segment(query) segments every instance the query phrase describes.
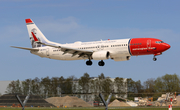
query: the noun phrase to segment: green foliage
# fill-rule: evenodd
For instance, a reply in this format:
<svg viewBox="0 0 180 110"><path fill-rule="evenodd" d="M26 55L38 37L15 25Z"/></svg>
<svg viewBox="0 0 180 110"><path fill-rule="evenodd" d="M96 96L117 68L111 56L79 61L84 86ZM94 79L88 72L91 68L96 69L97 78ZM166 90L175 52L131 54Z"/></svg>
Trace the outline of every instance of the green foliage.
<svg viewBox="0 0 180 110"><path fill-rule="evenodd" d="M21 85L19 80L15 81L12 81L7 87L5 92L8 93L22 93Z"/></svg>
<svg viewBox="0 0 180 110"><path fill-rule="evenodd" d="M126 87L126 85L123 80L125 79L117 77L116 77L114 81L114 83L117 88L117 92L120 93L125 92L123 90L125 89L122 89Z"/></svg>
<svg viewBox="0 0 180 110"><path fill-rule="evenodd" d="M180 80L178 75L176 74L170 75L172 74L167 74L161 77L158 77L155 81L155 88L157 92L180 92Z"/></svg>
<svg viewBox="0 0 180 110"><path fill-rule="evenodd" d="M99 76L98 74L98 78L101 79L105 79L105 77L103 73L102 72Z"/></svg>
<svg viewBox="0 0 180 110"><path fill-rule="evenodd" d="M103 92L108 93L112 93L113 89L113 83L112 85L113 82L108 78L104 79L103 79L102 83L101 87L102 85Z"/></svg>
<svg viewBox="0 0 180 110"><path fill-rule="evenodd" d="M88 73L84 73L84 74L79 80L79 85L81 86L83 93L88 93L89 91L89 87L90 77Z"/></svg>
<svg viewBox="0 0 180 110"><path fill-rule="evenodd" d="M154 93L155 91L155 79L151 78L152 79L146 79L148 80L144 82L144 92L149 93Z"/></svg>
<svg viewBox="0 0 180 110"><path fill-rule="evenodd" d="M33 79L27 79L23 81L18 81L20 80L13 81L7 86L6 93L21 93L25 95L29 94L29 89L33 94L42 96L43 98L52 97L57 97L62 95L60 94L67 94L82 93L86 94L91 93L103 93L105 97L108 97L109 93L113 93L114 90L118 96L119 97L120 97L127 93L128 97L128 99L134 100L134 97L154 97L154 101L155 100L163 93L170 92L175 92L180 93L180 79L178 75L176 74L166 74L163 76L159 77L155 79L151 78L146 80L143 84L143 87L140 80L136 81L134 81L130 78L125 82L123 78L116 77L114 81L114 83L110 78L106 77L102 72L97 78L92 79L88 73L84 73L84 75L77 80L77 78L73 76L71 76L65 79L63 76L59 77L53 77L51 78L47 77L39 79L37 77ZM88 100L89 96L84 95ZM117 89L115 90L112 89Z"/></svg>

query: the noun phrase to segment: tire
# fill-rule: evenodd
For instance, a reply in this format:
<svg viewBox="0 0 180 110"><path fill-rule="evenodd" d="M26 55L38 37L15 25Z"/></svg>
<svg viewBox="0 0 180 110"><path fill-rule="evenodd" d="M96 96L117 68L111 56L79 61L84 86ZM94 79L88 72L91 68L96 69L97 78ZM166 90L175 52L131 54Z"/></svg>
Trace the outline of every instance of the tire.
<svg viewBox="0 0 180 110"><path fill-rule="evenodd" d="M92 62L93 61L90 60L86 61L86 65L89 66L93 65L92 64Z"/></svg>
<svg viewBox="0 0 180 110"><path fill-rule="evenodd" d="M99 61L98 64L100 66L104 66L105 65L104 61Z"/></svg>
<svg viewBox="0 0 180 110"><path fill-rule="evenodd" d="M158 59L154 57L153 60L154 61L156 61Z"/></svg>

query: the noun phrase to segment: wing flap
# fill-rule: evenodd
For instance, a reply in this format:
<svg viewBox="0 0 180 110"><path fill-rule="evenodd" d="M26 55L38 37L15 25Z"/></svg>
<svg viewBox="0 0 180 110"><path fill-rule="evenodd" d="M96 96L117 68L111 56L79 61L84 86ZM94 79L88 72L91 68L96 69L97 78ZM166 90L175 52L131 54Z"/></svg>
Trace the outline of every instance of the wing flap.
<svg viewBox="0 0 180 110"><path fill-rule="evenodd" d="M32 48L28 48L22 47L11 46L11 47L20 49L29 50L35 51L39 51L39 49Z"/></svg>

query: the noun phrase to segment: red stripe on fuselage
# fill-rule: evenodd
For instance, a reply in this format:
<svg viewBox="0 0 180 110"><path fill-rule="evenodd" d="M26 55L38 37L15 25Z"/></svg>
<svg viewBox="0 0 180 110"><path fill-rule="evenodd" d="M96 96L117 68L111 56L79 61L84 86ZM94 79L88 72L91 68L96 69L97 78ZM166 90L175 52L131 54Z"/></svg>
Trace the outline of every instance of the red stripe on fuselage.
<svg viewBox="0 0 180 110"><path fill-rule="evenodd" d="M162 41L163 40L152 38L134 38L132 39L131 40L129 44L130 46L130 51L133 56L143 55L147 55L161 53L170 48L170 45L162 42L163 43L158 43Z"/></svg>

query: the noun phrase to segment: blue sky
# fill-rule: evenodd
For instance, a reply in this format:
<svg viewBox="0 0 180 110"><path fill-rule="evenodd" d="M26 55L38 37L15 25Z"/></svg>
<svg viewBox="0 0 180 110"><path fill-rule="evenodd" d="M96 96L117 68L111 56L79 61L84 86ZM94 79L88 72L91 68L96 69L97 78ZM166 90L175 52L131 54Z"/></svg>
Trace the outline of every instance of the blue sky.
<svg viewBox="0 0 180 110"><path fill-rule="evenodd" d="M179 47L180 33L180 6L179 8L180 0L174 0L171 1L167 0L90 0L39 0L1 0L0 3L0 34L1 53L0 62L0 75L0 81L9 80L16 80L18 79L23 80L36 77L40 78L48 76L50 77L58 77L63 76L66 78L72 75L76 76L78 78L87 72L90 76L95 77L102 73L103 73L107 76L114 78L116 77L131 78L136 81L140 80L143 82L150 78L156 78L168 74L179 74L179 57L180 51ZM110 60L105 60L105 67L98 67L98 61L93 61L93 66L86 66L85 61L84 60L74 61L64 61L41 58L30 53L29 51L11 48L10 46L32 47L31 46L25 22L25 18L31 18L36 24L47 38L52 41L62 43L70 43L78 41L91 41L113 39L133 38L142 37L142 38L147 37L158 38L171 45L170 49L159 56L157 56L158 59L155 63L152 59L154 55L142 56L132 56L129 61L117 62Z"/></svg>

